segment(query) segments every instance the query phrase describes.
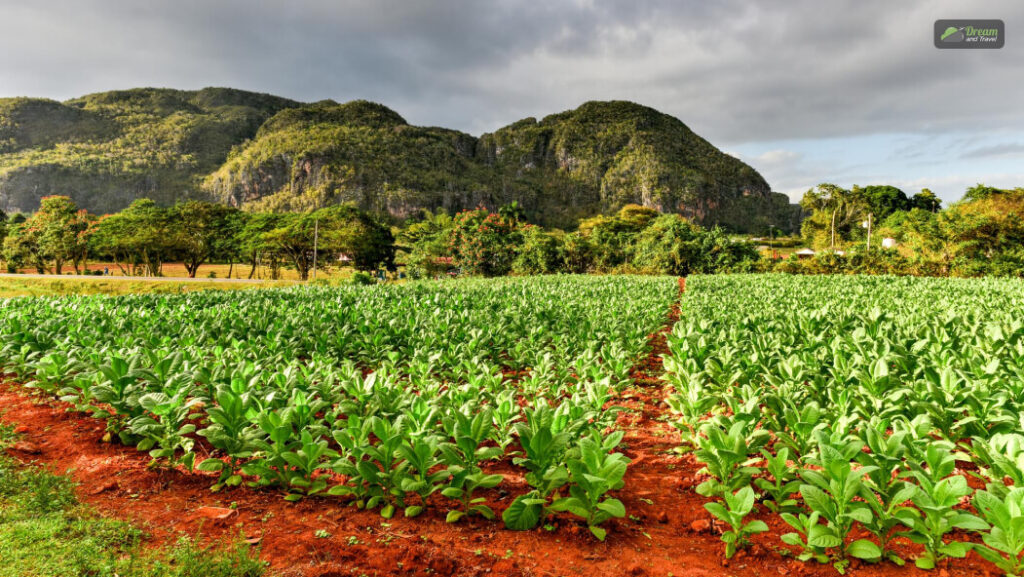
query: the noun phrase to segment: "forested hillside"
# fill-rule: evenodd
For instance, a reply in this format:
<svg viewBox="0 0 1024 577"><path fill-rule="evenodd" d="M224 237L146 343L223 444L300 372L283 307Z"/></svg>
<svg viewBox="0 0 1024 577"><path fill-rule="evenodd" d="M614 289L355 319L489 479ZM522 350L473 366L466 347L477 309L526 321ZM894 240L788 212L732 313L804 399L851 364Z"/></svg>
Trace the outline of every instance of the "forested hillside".
<svg viewBox="0 0 1024 577"><path fill-rule="evenodd" d="M426 209L452 212L483 206L493 209L517 201L530 221L572 229L580 218L613 213L626 204L638 204L684 215L704 225L720 224L739 232L759 231L771 223L789 231L799 226L800 211L783 195L774 193L756 170L713 146L675 118L630 102L588 102L576 109L537 120L530 117L480 137L444 128L414 126L386 106L366 101L301 103L269 95L209 87L199 91L140 89L95 94L65 102L26 98L0 99L0 209L9 212L33 212L44 195L63 194L93 213L114 212L143 197L166 206L185 199L212 199L251 210L301 211L352 200L362 208L401 219Z"/></svg>
<svg viewBox="0 0 1024 577"><path fill-rule="evenodd" d="M195 91L140 89L100 93L61 103L49 100L24 98L0 99L0 208L7 212L34 211L42 197L54 194L70 195L80 207L99 213L116 211L145 196L165 205L196 195L201 178L219 167L233 146L253 136L266 119L283 108L298 105L292 100L230 89L212 88Z"/></svg>

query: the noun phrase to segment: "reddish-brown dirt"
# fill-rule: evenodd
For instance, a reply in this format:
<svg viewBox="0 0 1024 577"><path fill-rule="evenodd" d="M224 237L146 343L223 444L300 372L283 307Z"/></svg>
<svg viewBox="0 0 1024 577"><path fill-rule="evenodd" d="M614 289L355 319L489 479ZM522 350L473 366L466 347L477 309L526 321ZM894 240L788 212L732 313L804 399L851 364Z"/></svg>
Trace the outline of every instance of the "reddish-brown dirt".
<svg viewBox="0 0 1024 577"><path fill-rule="evenodd" d="M568 516L556 518L551 528L518 533L504 529L500 521L474 519L455 525L445 523L444 497L438 497L421 517L384 520L375 512L357 510L334 498L312 498L295 504L286 502L278 492L244 488L222 493L210 493L211 479L203 474L147 467L149 457L133 449L102 442L105 424L89 417L68 412L60 403L33 397L14 384L0 384L0 420L18 425L25 441L10 452L25 462L35 461L61 473L68 473L77 483L81 499L104 514L136 522L150 533L150 545L169 543L182 534L200 535L207 543L240 536L260 545L261 555L279 576L418 575L581 576L645 575L698 577L703 576L836 575L831 567L802 563L780 555L779 535L791 530L775 516L760 515L771 527L771 532L754 537L754 546L725 564L717 525L703 507L705 500L692 490L700 481L694 457L673 454L680 438L664 419L667 413L663 400L670 392L657 377L666 347L666 336L680 312L676 304L664 329L651 335L652 354L633 371L636 384L616 402L630 409L619 415L619 424L627 431L622 450L632 460L620 498L626 507L629 518L607 522L607 542L597 542L581 524ZM996 573L995 568L973 555L932 573L888 563L855 565L849 573L869 577L894 577L898 575L985 576ZM489 504L499 512L526 487L520 473L504 461L493 468L507 477L499 489L485 493ZM902 542L900 552L909 555L917 550Z"/></svg>

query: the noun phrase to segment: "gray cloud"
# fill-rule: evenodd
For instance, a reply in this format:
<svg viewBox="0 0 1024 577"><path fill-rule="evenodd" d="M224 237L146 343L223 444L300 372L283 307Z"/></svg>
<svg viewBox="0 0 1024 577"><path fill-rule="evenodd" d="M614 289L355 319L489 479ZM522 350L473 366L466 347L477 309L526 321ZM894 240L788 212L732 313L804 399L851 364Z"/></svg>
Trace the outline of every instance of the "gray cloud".
<svg viewBox="0 0 1024 577"><path fill-rule="evenodd" d="M1015 142L1013 143L1007 143L985 146L966 151L961 157L965 159L972 159L1000 157L1015 157L1024 156L1024 143Z"/></svg>
<svg viewBox="0 0 1024 577"><path fill-rule="evenodd" d="M996 0L986 3L982 16L1004 19L1010 36L1003 50L936 50L931 42L933 20L964 15L963 3L955 0L854 0L777 2L645 0L624 1L440 0L413 2L394 0L43 0L0 0L0 96L29 95L64 99L95 91L137 86L201 87L213 84L265 91L303 100L368 98L390 105L413 123L449 126L480 134L526 116L541 116L573 107L586 100L621 98L639 101L674 115L719 146L792 139L808 139L886 133L930 134L1024 125L1024 108L1019 105L1024 87L1024 54L1015 33L1024 27L1024 2Z"/></svg>

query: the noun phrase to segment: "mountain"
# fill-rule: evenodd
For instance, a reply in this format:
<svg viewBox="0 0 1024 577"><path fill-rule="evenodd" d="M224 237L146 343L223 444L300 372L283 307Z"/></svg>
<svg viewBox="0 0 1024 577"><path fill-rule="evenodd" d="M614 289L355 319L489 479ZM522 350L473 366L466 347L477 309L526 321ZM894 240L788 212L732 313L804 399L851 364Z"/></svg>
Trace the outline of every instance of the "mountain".
<svg viewBox="0 0 1024 577"><path fill-rule="evenodd" d="M37 99L0 99L0 209L10 212L35 210L41 196L66 193L91 212L112 212L143 196L167 205L183 198L209 198L255 210L300 210L351 200L368 209L405 219L423 209L456 211L481 205L494 208L517 200L530 219L550 226L571 227L579 218L612 211L630 202L686 215L703 224L721 224L738 232L765 228L768 222L787 229L798 225L799 213L784 195L774 193L756 170L715 148L676 118L628 101L588 102L578 108L536 120L531 117L479 137L446 128L413 126L389 107L367 101L300 103L264 94L214 88L197 91L142 89L96 94L62 103Z"/></svg>
<svg viewBox="0 0 1024 577"><path fill-rule="evenodd" d="M481 137L475 155L481 162L494 168L498 178L494 183L496 190L512 185L521 203L553 218L573 220L583 216L612 211L631 203L683 214L703 224L720 224L734 230L752 230L765 219L784 218L786 211L792 213L788 196L772 193L767 182L752 167L718 149L692 131L680 120L651 108L624 101L588 102L576 109L548 116L538 122L531 117Z"/></svg>
<svg viewBox="0 0 1024 577"><path fill-rule="evenodd" d="M202 178L222 165L232 147L254 136L264 122L283 108L300 106L296 101L231 89L209 88L197 91L158 89L139 89L99 93L61 103L51 100L24 98L0 99L0 209L8 212L36 210L41 197L52 194L67 194L81 207L99 213L118 211L136 198L147 197L165 205L195 195Z"/></svg>

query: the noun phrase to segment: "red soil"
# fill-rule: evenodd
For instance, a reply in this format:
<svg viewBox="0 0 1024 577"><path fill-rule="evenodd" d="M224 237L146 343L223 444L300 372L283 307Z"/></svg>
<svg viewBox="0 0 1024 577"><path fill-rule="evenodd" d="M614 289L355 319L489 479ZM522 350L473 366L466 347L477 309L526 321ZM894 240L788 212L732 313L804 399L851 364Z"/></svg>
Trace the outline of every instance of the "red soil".
<svg viewBox="0 0 1024 577"><path fill-rule="evenodd" d="M553 529L516 532L504 529L500 521L473 519L455 525L444 523L444 497L438 497L420 518L383 520L376 512L357 510L334 498L312 498L295 504L283 501L281 493L244 488L222 493L210 493L211 479L199 473L147 468L148 456L133 449L102 442L104 423L69 411L59 403L32 397L15 384L0 384L0 420L18 425L25 441L9 452L24 461L37 461L60 473L68 473L78 484L80 498L104 514L136 522L150 533L150 545L169 543L181 535L200 535L207 542L241 535L261 547L261 554L279 576L406 575L596 576L615 575L701 576L836 575L831 567L800 562L781 556L779 536L790 529L776 517L761 513L773 531L754 537L755 545L725 564L717 525L703 507L705 500L692 491L700 480L695 459L670 452L680 441L673 428L661 419L668 413L663 400L670 391L655 377L666 349L665 336L680 312L676 304L665 329L650 336L654 352L633 371L637 386L623 394L618 403L631 409L619 415L619 425L627 430L622 451L632 460L620 498L627 508L628 519L609 521L607 542L597 542L581 523L568 516L555 518ZM499 488L484 494L498 513L526 486L520 474L506 460L493 468L507 477ZM937 573L940 577L994 574L995 568L973 555ZM856 565L849 573L869 577L930 573L885 563L876 565ZM899 547L906 555L917 551L905 543ZM330 536L316 538L321 529Z"/></svg>

